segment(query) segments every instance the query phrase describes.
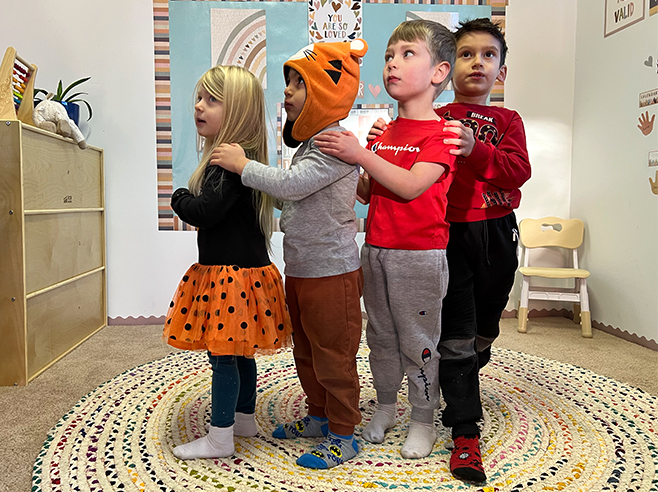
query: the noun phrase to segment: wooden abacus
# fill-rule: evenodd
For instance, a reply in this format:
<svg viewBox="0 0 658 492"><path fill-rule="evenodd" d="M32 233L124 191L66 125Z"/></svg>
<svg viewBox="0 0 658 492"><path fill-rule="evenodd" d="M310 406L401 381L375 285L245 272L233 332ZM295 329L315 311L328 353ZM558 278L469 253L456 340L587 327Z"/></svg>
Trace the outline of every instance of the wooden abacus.
<svg viewBox="0 0 658 492"><path fill-rule="evenodd" d="M34 125L32 117L34 106L33 97L37 66L29 63L17 55L16 49L8 47L5 53L0 69L0 119L17 119L27 124Z"/></svg>

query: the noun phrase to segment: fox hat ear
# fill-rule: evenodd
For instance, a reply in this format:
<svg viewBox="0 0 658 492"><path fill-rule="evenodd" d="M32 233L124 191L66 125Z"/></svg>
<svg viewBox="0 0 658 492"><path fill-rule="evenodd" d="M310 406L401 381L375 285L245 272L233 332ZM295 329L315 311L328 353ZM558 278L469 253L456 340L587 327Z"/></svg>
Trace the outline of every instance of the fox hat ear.
<svg viewBox="0 0 658 492"><path fill-rule="evenodd" d="M292 67L302 76L307 91L304 106L295 122L286 122L292 142L301 142L307 140L332 123L344 119L348 116L358 92L360 78L359 59L369 50L366 41L360 38L349 42L317 43L305 47L284 63L284 76Z"/></svg>
<svg viewBox="0 0 658 492"><path fill-rule="evenodd" d="M355 40L350 42L351 51L352 55L361 58L367 53L368 47L366 43L363 39L358 38Z"/></svg>

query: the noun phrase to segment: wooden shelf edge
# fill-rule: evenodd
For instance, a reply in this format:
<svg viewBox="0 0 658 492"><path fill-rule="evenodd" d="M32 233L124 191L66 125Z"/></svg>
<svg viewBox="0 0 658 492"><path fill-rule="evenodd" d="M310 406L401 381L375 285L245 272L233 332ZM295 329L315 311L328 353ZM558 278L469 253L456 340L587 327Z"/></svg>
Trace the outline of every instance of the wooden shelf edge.
<svg viewBox="0 0 658 492"><path fill-rule="evenodd" d="M25 297L27 301L42 294L49 292L58 288L75 282L86 277L93 275L97 273L105 271L105 265L99 267L77 275L68 279L62 281L39 290L29 293Z"/></svg>
<svg viewBox="0 0 658 492"><path fill-rule="evenodd" d="M47 131L33 125L28 124L20 120L16 119L0 119L0 123L3 123L7 121L11 123L19 123L25 129L37 133L58 139L71 144L78 148L78 144L71 138L67 138L55 133ZM87 144L87 149L78 149L81 151L90 150L101 152L104 150L102 148Z"/></svg>
<svg viewBox="0 0 658 492"><path fill-rule="evenodd" d="M25 216L46 215L60 214L71 213L82 213L103 212L106 210L103 208L72 208L68 209L43 209L39 210L35 209L27 209L23 212Z"/></svg>

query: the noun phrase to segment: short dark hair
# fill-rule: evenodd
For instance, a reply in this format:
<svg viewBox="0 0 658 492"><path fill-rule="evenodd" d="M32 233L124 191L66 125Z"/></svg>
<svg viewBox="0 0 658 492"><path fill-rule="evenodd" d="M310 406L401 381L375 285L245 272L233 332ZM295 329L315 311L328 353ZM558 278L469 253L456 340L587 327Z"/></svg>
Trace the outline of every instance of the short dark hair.
<svg viewBox="0 0 658 492"><path fill-rule="evenodd" d="M457 42L464 36L467 34L481 32L487 33L491 35L499 42L501 51L500 56L500 66L504 65L508 49L500 22L493 22L488 18L477 18L460 23L456 32L455 33L455 38Z"/></svg>

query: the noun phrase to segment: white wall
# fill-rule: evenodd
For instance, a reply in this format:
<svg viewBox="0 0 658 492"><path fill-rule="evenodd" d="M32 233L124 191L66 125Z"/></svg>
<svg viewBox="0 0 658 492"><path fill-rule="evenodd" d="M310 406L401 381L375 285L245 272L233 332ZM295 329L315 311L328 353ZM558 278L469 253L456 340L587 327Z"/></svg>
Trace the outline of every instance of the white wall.
<svg viewBox="0 0 658 492"><path fill-rule="evenodd" d="M510 0L506 13L506 39L509 50L507 61L508 74L505 86L505 106L518 111L522 117L526 128L528 149L532 167L532 177L522 188L522 202L516 214L518 219L550 215L565 217L569 215L570 200L571 140L573 121L576 3L572 0Z"/></svg>
<svg viewBox="0 0 658 492"><path fill-rule="evenodd" d="M570 217L570 188L573 112L576 13L576 2L572 0L510 0L506 13L506 39L509 51L507 58L508 74L505 86L505 106L518 111L524 120L529 155L532 168L532 177L522 188L522 202L516 213L518 220L528 217L536 218L546 216ZM517 273L517 280L510 296L507 311L516 310L520 294L521 278ZM558 303L543 303L531 300L530 309L559 309L572 307ZM545 260L550 263L551 259L547 254Z"/></svg>
<svg viewBox="0 0 658 492"><path fill-rule="evenodd" d="M649 177L655 178L656 167L648 168L648 150L658 150L658 123L650 135L644 136L637 127L640 114L648 110L650 115L658 113L658 104L639 109L639 93L658 88L658 77L655 64L658 57L658 15L649 17L648 8L644 20L608 37L603 37L603 2L580 1L577 26L571 213L585 221L587 226L584 262L593 274L590 281L592 317L601 323L658 341L658 196L651 193ZM650 55L654 61L652 68L643 65ZM635 2L636 8L644 2Z"/></svg>
<svg viewBox="0 0 658 492"><path fill-rule="evenodd" d="M48 1L44 0L13 1L15 7L31 12L29 30L10 16L0 16L0 51L12 44L23 58L39 66L36 87L52 89L61 77L65 83L90 74L92 78L86 86L95 114L89 124L80 124L90 144L105 148L109 317L114 318L163 316L181 273L197 258L194 233L158 231L156 175L152 0L116 0L111 3L85 0ZM523 187L524 198L517 214L520 218L542 214L570 215L571 152L573 119L575 10L574 0L511 0L507 12L507 36L510 47L506 104L520 112L526 124L534 177ZM649 201L644 190L620 194L609 186L624 176L620 151L611 149L614 138L605 139L605 149L593 149L585 142L578 146L574 167L574 216L587 214L589 227L606 222L607 213L618 208L620 235L604 226L590 231L590 241L610 242L610 233L617 236L614 262L590 247L585 254L592 269L599 261L615 272L609 280L597 274L592 280L594 318L605 312L603 321L639 333L648 333L648 318L656 319L656 201ZM591 28L585 20L578 22L579 39L597 36L576 74L580 97L592 106L578 113L575 125L593 123L584 117L588 110L599 127L609 113L601 114L609 102L611 75L618 76L608 59L589 62L601 41L602 23L597 20ZM607 289L617 281L620 292L630 292L631 277L623 269L636 264L636 270L652 271L651 285L643 285L646 295L633 311L652 306L651 314L616 315L612 311L626 312ZM575 165L588 161L592 167L606 161L605 172L596 174ZM634 218L651 216L652 228L639 231ZM597 202L593 210L585 210L587 195ZM639 261L620 251L627 237L627 246ZM275 261L282 268L280 246L275 247ZM581 129L574 134L580 139L583 131L593 138L596 132ZM595 221L598 206L607 212ZM621 43L625 33L620 33L614 43ZM603 12L603 6L598 4L590 9ZM596 97L587 96L594 84ZM616 168L623 176L609 176ZM619 107L612 114L618 115L626 109ZM620 44L615 54L621 56L623 48ZM626 119L636 120L635 110ZM274 240L280 245L280 233ZM619 297L627 303L628 295ZM646 168L642 177L646 183Z"/></svg>

